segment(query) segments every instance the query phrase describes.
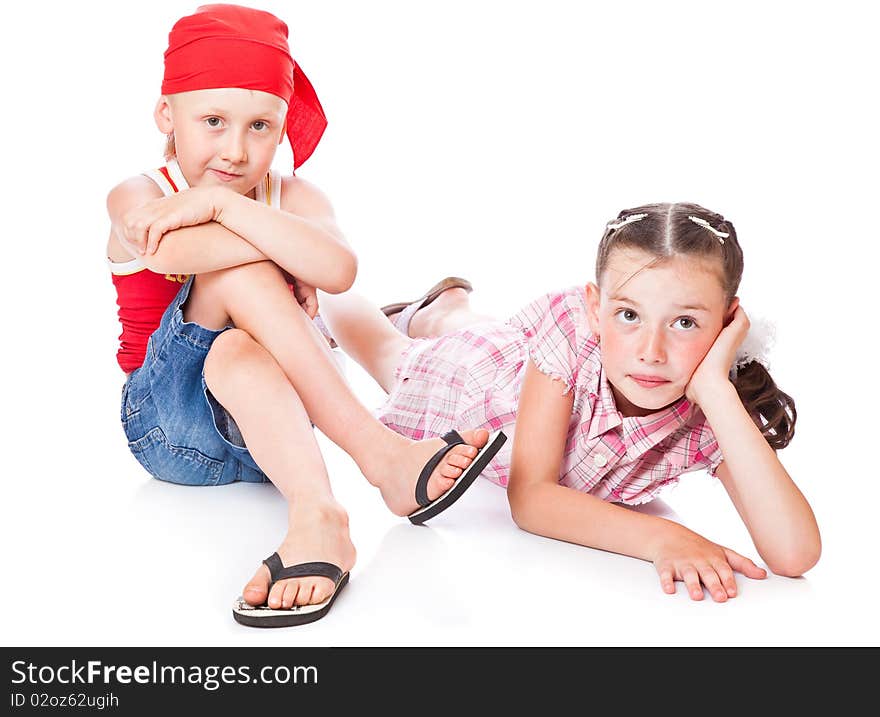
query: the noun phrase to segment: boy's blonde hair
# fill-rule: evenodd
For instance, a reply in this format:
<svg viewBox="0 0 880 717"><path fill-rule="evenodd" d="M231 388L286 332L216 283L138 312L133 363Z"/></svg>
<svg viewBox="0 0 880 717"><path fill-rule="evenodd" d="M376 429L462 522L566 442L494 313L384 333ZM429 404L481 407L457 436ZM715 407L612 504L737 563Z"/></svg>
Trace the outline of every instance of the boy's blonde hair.
<svg viewBox="0 0 880 717"><path fill-rule="evenodd" d="M166 135L166 142L164 152L164 158L166 162L171 160L172 158L176 157L176 146L175 142L174 133L172 132Z"/></svg>

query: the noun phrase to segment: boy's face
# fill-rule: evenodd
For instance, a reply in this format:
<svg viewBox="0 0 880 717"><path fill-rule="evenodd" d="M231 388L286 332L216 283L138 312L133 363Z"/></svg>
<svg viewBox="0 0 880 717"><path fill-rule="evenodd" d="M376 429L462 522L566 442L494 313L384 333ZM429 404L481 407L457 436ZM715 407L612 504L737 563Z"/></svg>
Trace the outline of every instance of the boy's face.
<svg viewBox="0 0 880 717"><path fill-rule="evenodd" d="M601 289L592 283L587 285L588 315L592 332L600 337L602 363L619 411L625 416L647 415L673 403L683 396L688 382L738 304L737 298L727 308L717 266L695 258L677 257L646 268L654 257L637 250L617 249L610 255L604 275L600 277Z"/></svg>
<svg viewBox="0 0 880 717"><path fill-rule="evenodd" d="M157 124L164 133L174 132L177 160L190 186L221 185L246 195L258 184L269 170L277 147L284 137L287 104L277 96L261 91L236 88L224 88L185 92L160 98L155 114Z"/></svg>

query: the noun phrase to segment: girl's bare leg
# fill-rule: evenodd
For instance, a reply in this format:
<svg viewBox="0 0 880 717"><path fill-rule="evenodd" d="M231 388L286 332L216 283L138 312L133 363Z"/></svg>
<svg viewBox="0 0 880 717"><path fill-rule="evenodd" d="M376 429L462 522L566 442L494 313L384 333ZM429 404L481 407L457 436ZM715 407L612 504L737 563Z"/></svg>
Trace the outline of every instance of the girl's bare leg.
<svg viewBox="0 0 880 717"><path fill-rule="evenodd" d="M350 455L371 484L378 487L387 506L397 515L406 515L417 509L414 487L422 467L437 450L445 445L441 438L414 442L382 425L356 398L335 364L326 341L294 299L278 268L272 262L259 262L197 276L192 293L184 309L185 318L211 328L222 326L229 319L268 351L279 365L301 400L308 415L321 431ZM488 431L460 431L467 445L454 447L442 460L428 482L428 495L432 500L447 491L488 439Z"/></svg>
<svg viewBox="0 0 880 717"><path fill-rule="evenodd" d="M441 335L492 318L472 312L468 304L468 293L463 288L452 288L442 293L427 307L418 311L411 322L411 338L398 331L378 308L366 299L351 291L336 295L319 292L320 312L331 334L344 352L358 362L388 394L395 381L394 374L402 353L417 337ZM429 311L418 332L412 331L416 318Z"/></svg>
<svg viewBox="0 0 880 717"><path fill-rule="evenodd" d="M307 414L295 390L274 358L244 331L233 329L222 333L213 343L205 363L205 379L214 396L233 415L252 456L288 502L288 533L277 551L285 566L314 561L327 561L349 572L355 563L355 549L350 539L347 513L333 496L325 465ZM330 596L334 587L331 580L321 577L309 577L280 581L267 593L270 576L267 566L262 565L241 594L252 605L267 604L274 609L322 602Z"/></svg>
<svg viewBox="0 0 880 717"><path fill-rule="evenodd" d="M381 311L366 299L351 291L333 296L319 291L319 310L332 335L342 350L361 365L382 388L385 392L389 392L394 382L394 373L402 353L414 341L398 331Z"/></svg>

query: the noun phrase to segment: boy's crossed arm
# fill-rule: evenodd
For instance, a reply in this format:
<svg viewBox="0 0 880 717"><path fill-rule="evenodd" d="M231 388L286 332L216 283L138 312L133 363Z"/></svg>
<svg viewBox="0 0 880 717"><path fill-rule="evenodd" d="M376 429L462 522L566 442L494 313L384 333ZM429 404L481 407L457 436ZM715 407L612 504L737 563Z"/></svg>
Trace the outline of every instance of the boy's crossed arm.
<svg viewBox="0 0 880 717"><path fill-rule="evenodd" d="M198 274L269 259L303 284L320 288L329 293L339 293L348 289L353 283L357 268L356 258L337 226L329 202L318 189L298 178L286 178L282 187L282 212L221 187L194 187L165 198L154 183L146 177L135 177L115 187L108 197L107 204L113 228L111 237L132 256L138 258L150 269L159 273Z"/></svg>

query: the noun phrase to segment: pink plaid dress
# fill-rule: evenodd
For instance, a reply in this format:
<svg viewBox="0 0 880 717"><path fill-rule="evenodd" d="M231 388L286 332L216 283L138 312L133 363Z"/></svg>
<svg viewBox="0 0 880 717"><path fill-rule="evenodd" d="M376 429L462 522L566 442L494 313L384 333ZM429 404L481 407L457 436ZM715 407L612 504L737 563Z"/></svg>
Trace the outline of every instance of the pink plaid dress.
<svg viewBox="0 0 880 717"><path fill-rule="evenodd" d="M700 408L683 398L671 406L644 417L621 417L601 363L600 347L589 328L583 287L574 287L538 298L507 321L484 322L438 338L416 339L403 355L396 372L396 383L377 415L386 426L415 440L441 435L449 429L503 429L509 439L482 475L501 486L507 486L518 401L528 359L532 359L540 371L564 383L564 393L574 390L574 403L558 482L609 501L635 505L652 500L661 489L676 482L682 473L706 469L713 475L723 459L716 439Z"/></svg>

